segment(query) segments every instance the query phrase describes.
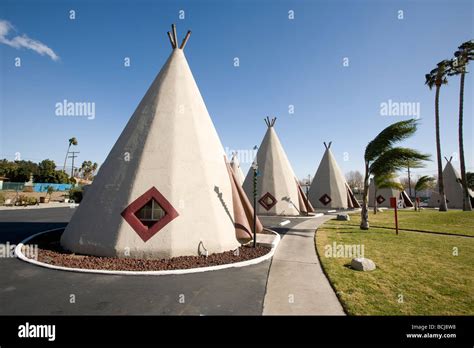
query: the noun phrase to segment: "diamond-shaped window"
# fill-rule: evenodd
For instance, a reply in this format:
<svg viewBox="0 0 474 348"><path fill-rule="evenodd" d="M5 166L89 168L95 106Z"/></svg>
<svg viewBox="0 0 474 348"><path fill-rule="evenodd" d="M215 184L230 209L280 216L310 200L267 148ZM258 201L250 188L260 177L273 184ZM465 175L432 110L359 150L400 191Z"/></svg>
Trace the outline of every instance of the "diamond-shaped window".
<svg viewBox="0 0 474 348"><path fill-rule="evenodd" d="M141 196L131 203L121 214L124 218L145 243L148 240L179 215L178 213L164 196L154 187L152 187Z"/></svg>
<svg viewBox="0 0 474 348"><path fill-rule="evenodd" d="M268 211L269 210L275 205L276 205L277 201L275 197L268 192L260 198L258 202Z"/></svg>
<svg viewBox="0 0 474 348"><path fill-rule="evenodd" d="M155 199L152 199L136 212L135 215L140 221L141 223L149 228L162 219L167 214L164 210Z"/></svg>
<svg viewBox="0 0 474 348"><path fill-rule="evenodd" d="M378 195L376 199L378 204L382 204L386 199L381 195Z"/></svg>
<svg viewBox="0 0 474 348"><path fill-rule="evenodd" d="M319 198L319 200L323 205L325 205L329 204L332 200L329 195L325 194L323 195Z"/></svg>

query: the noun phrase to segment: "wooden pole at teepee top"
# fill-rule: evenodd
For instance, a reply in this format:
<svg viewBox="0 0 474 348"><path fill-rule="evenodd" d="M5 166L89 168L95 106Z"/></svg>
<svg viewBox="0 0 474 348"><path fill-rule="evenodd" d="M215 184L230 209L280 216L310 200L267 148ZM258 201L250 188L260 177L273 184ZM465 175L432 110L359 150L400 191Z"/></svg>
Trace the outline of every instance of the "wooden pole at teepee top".
<svg viewBox="0 0 474 348"><path fill-rule="evenodd" d="M176 44L175 44L172 36L170 32L168 31L167 33L171 44L173 49L176 48Z"/></svg>
<svg viewBox="0 0 474 348"><path fill-rule="evenodd" d="M184 49L185 46L191 34L191 32L189 29L186 35L181 44L180 49Z"/></svg>
<svg viewBox="0 0 474 348"><path fill-rule="evenodd" d="M178 40L177 36L176 25L174 24L172 24L172 28L173 40L175 44L175 48L177 48Z"/></svg>

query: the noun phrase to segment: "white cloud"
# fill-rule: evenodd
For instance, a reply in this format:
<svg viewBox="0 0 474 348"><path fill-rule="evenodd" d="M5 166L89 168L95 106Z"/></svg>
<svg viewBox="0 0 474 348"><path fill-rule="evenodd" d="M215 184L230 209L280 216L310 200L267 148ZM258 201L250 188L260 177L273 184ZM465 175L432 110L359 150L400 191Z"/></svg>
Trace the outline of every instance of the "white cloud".
<svg viewBox="0 0 474 348"><path fill-rule="evenodd" d="M20 35L15 36L11 38L6 38L11 31L15 31L15 29L11 23L5 20L0 20L0 42L9 46L19 49L23 48L30 49L34 51L43 56L46 55L50 57L54 61L58 61L59 57L53 50L46 45L39 41L29 38L26 34Z"/></svg>

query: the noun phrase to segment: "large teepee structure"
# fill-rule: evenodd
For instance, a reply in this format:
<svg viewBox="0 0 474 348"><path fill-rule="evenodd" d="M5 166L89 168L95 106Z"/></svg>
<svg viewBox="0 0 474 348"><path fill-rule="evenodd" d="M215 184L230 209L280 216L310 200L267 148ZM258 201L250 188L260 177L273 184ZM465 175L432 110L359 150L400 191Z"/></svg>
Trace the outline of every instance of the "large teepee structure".
<svg viewBox="0 0 474 348"><path fill-rule="evenodd" d="M369 206L374 206L375 198L377 201L377 207L391 207L390 202L390 197L396 197L398 201L402 201L403 208L410 208L415 206L405 191L401 191L396 189L390 188L385 188L377 189L377 191L374 195L375 185L373 177L370 182L368 196L369 194ZM396 178L395 177L394 181L400 183L400 179Z"/></svg>
<svg viewBox="0 0 474 348"><path fill-rule="evenodd" d="M461 180L461 178L459 174L452 164L452 157L449 159L445 157L447 162L445 167L443 171L443 176L445 188L445 192L448 208L457 209L463 209L463 190ZM433 192L428 203L428 206L433 207L439 207L439 192ZM474 195L473 191L469 189L469 193L472 205L474 205Z"/></svg>
<svg viewBox="0 0 474 348"><path fill-rule="evenodd" d="M235 151L232 155L232 158L230 163L231 167L235 174L237 179L241 186L242 186L245 179L244 175L240 166L240 163L238 159L237 154Z"/></svg>
<svg viewBox="0 0 474 348"><path fill-rule="evenodd" d="M326 144L324 141L325 152L321 161L311 184L308 196L309 200L314 207L319 208L341 209L356 208L360 208L360 204L355 197L352 191L349 187L330 149L332 142Z"/></svg>
<svg viewBox="0 0 474 348"><path fill-rule="evenodd" d="M183 50L190 36L190 30L179 47L175 25L168 34L173 49L171 54L140 103L103 164L98 174L61 238L61 246L77 253L106 256L141 258L162 258L220 252L236 249L240 244L239 239L249 240L251 236L252 208L242 189L237 184L218 136L187 62ZM261 223L257 223L258 230L262 229Z"/></svg>
<svg viewBox="0 0 474 348"><path fill-rule="evenodd" d="M257 213L264 215L306 215L314 210L300 186L276 133L274 129L276 118L271 119L267 117L265 121L268 128L263 140L257 152L256 158L258 166L257 187ZM243 187L249 199L253 200L253 170L251 167L245 179Z"/></svg>

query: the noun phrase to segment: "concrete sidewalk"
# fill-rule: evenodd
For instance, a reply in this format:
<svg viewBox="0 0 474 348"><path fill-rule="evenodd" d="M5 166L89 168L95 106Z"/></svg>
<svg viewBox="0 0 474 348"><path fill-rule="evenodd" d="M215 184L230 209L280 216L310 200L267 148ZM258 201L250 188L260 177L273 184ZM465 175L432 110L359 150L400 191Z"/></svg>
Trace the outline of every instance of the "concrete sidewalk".
<svg viewBox="0 0 474 348"><path fill-rule="evenodd" d="M269 274L263 312L264 315L345 315L342 307L322 269L315 250L314 235L316 228L334 216L322 216L322 217L307 219L301 223L299 219L296 225L292 227L284 234L273 258Z"/></svg>

